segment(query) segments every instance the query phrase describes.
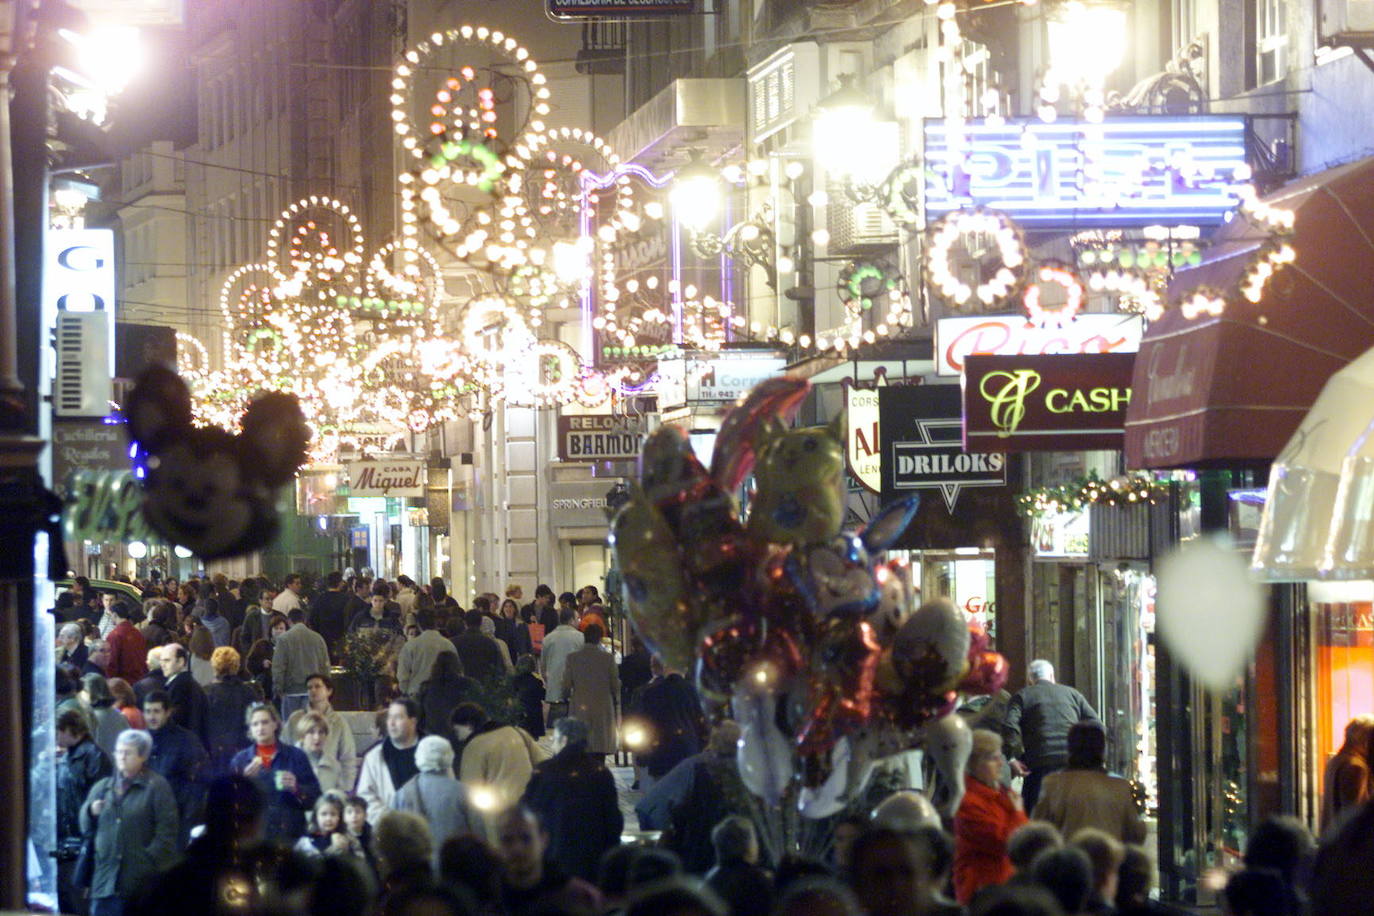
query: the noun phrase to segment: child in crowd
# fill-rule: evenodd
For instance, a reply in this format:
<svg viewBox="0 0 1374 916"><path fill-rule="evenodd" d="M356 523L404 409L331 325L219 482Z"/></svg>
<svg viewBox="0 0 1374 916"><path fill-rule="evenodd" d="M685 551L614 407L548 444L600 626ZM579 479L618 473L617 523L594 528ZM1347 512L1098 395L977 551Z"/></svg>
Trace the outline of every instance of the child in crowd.
<svg viewBox="0 0 1374 916"><path fill-rule="evenodd" d="M372 846L372 830L367 818L367 803L356 794L350 794L345 797L343 809L343 818L346 831L352 840L357 843L361 854L366 860L374 875L378 874Z"/></svg>
<svg viewBox="0 0 1374 916"><path fill-rule="evenodd" d="M347 802L344 796L335 792L326 792L320 796L313 808L310 831L297 842L297 850L308 855L356 855L360 857L364 855L361 841L345 828L345 814Z"/></svg>

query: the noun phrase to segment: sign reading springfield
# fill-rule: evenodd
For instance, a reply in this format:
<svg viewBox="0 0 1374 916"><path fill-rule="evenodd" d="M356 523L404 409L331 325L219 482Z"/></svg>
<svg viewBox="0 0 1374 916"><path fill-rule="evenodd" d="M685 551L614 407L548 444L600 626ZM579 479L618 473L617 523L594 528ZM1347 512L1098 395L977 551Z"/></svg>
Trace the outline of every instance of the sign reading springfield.
<svg viewBox="0 0 1374 916"><path fill-rule="evenodd" d="M1102 353L1041 356L968 356L963 383L963 445L970 452L1059 451L1120 448L1123 442L1125 415L1130 401L1134 354Z"/></svg>
<svg viewBox="0 0 1374 916"><path fill-rule="evenodd" d="M959 387L954 385L887 386L879 389L880 432L882 439L882 489L885 499L889 494L899 497L910 491L940 490L949 513L953 513L961 491L965 488L1004 487L1007 481L1006 456L1001 453L970 453L963 448Z"/></svg>

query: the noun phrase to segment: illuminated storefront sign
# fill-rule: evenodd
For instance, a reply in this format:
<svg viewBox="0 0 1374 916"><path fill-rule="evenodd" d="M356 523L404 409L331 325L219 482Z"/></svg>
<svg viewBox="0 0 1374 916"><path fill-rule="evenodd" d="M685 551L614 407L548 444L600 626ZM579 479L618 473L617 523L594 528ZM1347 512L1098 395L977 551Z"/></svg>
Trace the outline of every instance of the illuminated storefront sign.
<svg viewBox="0 0 1374 916"><path fill-rule="evenodd" d="M411 497L424 495L426 464L423 460L368 460L348 463L349 495L353 497Z"/></svg>
<svg viewBox="0 0 1374 916"><path fill-rule="evenodd" d="M44 327L50 331L56 327L58 313L63 312L98 312L107 315L108 368L113 369L115 361L116 285L114 234L112 229L49 229L44 242L44 257L42 303Z"/></svg>
<svg viewBox="0 0 1374 916"><path fill-rule="evenodd" d="M881 470L879 392L876 388L857 388L846 385L847 451L847 465L850 475L864 488L874 493L881 492Z"/></svg>
<svg viewBox="0 0 1374 916"><path fill-rule="evenodd" d="M935 337L936 371L938 375L957 376L963 374L966 359L971 355L1039 355L1085 353L1134 353L1139 349L1144 330L1143 319L1137 315L1105 314L1083 314L1061 327L1042 327L1027 322L1021 315L943 318L937 322Z"/></svg>
<svg viewBox="0 0 1374 916"><path fill-rule="evenodd" d="M647 422L644 417L604 414L600 415L564 415L557 418L557 453L560 460L572 462L592 462L637 459L648 434Z"/></svg>
<svg viewBox="0 0 1374 916"><path fill-rule="evenodd" d="M1239 203L1238 190L1248 183L1244 116L1205 116L1183 117L1148 116L1112 118L1096 125L1090 122L1011 120L999 125L971 123L957 126L964 140L952 149L944 120L925 121L926 210L930 218L967 206L983 206L1004 212L1025 226L1122 226L1167 223L1216 224Z"/></svg>
<svg viewBox="0 0 1374 916"><path fill-rule="evenodd" d="M963 382L963 446L970 451L1064 451L1122 447L1126 410L1130 401L1134 354L1067 354L1052 356L969 356Z"/></svg>
<svg viewBox="0 0 1374 916"><path fill-rule="evenodd" d="M782 374L787 361L772 351L737 351L704 357L691 356L660 360L658 392L660 408L672 408L688 404L721 405L733 403L742 397L761 381Z"/></svg>
<svg viewBox="0 0 1374 916"><path fill-rule="evenodd" d="M1007 481L1006 455L999 453L969 454L961 445L960 390L954 385L889 386L879 389L882 440L882 492L899 497L923 490L939 490L947 508L952 514L963 488L1004 487Z"/></svg>

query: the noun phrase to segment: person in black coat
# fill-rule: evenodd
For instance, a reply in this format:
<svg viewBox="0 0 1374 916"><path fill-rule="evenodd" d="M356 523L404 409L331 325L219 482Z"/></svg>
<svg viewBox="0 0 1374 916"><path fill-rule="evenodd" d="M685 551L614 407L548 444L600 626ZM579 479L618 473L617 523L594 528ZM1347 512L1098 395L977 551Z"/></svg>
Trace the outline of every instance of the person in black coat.
<svg viewBox="0 0 1374 916"><path fill-rule="evenodd" d="M619 669L622 697L622 709L633 709L638 701L638 694L653 680L652 661L653 655L637 636L631 633L631 651L623 657Z"/></svg>
<svg viewBox="0 0 1374 916"><path fill-rule="evenodd" d="M113 765L109 757L92 740L87 719L79 708L69 707L58 714L56 720L56 742L58 750L56 773L57 878L60 910L67 913L83 912L83 893L74 883L76 861L81 851L83 836L80 826L80 810L94 784L113 773Z"/></svg>
<svg viewBox="0 0 1374 916"><path fill-rule="evenodd" d="M331 652L336 653L350 622L349 609L352 596L347 591L341 573L334 571L327 575L325 581L326 589L318 593L312 601L310 608L309 625L323 637Z"/></svg>
<svg viewBox="0 0 1374 916"><path fill-rule="evenodd" d="M465 673L480 682L497 679L505 674L505 663L495 640L481 633L480 628L483 615L481 611L475 609L467 612L464 616L465 630L457 635L452 640Z"/></svg>
<svg viewBox="0 0 1374 916"><path fill-rule="evenodd" d="M548 856L566 871L587 881L595 881L600 859L605 850L618 845L624 824L613 775L605 768L602 756L586 753L588 733L586 724L572 717L563 717L554 726L554 757L537 765L525 792L523 803L538 816L549 837Z"/></svg>
<svg viewBox="0 0 1374 916"><path fill-rule="evenodd" d="M153 691L144 701L143 710L145 723L152 738L152 750L146 766L167 780L176 799L179 817L178 848L184 847L192 827L199 823L204 797L208 757L200 739L189 730L173 721L170 696L164 691Z"/></svg>
<svg viewBox="0 0 1374 916"><path fill-rule="evenodd" d="M543 737L546 731L543 712L543 702L546 696L544 683L535 672L536 662L532 655L524 654L519 657L515 665L515 674L512 680L512 689L522 709L522 713L520 725L535 739Z"/></svg>
<svg viewBox="0 0 1374 916"><path fill-rule="evenodd" d="M637 755L637 761L645 770L650 784L643 787L646 792L651 788L652 782L662 778L680 762L700 752L704 740L706 727L696 689L680 673L666 668L660 658L654 657L650 664L655 679L644 687L634 710L634 715L646 724L650 742L642 754Z"/></svg>
<svg viewBox="0 0 1374 916"><path fill-rule="evenodd" d="M444 737L457 747L458 742L452 731L450 720L453 712L460 704L479 699L483 690L476 680L464 675L463 667L457 655L443 651L436 657L430 676L421 686L416 699L420 707L420 727L424 734Z"/></svg>
<svg viewBox="0 0 1374 916"><path fill-rule="evenodd" d="M174 642L162 647L160 655L162 670L166 680L164 689L170 704L169 708L173 721L192 732L205 746L206 740L206 720L207 702L203 688L195 681L189 669L189 654L185 646Z"/></svg>
<svg viewBox="0 0 1374 916"><path fill-rule="evenodd" d="M228 646L222 646L214 651L210 660L217 679L205 688L207 703L206 725L212 777L230 774L229 762L236 753L250 744L244 722L247 708L263 699L256 686L240 678L241 662L238 650Z"/></svg>
<svg viewBox="0 0 1374 916"><path fill-rule="evenodd" d="M732 815L720 821L712 831L711 838L715 853L715 864L705 876L705 884L725 901L732 916L768 916L772 908L773 883L769 874L759 866L759 844L755 826L749 819L738 815Z"/></svg>

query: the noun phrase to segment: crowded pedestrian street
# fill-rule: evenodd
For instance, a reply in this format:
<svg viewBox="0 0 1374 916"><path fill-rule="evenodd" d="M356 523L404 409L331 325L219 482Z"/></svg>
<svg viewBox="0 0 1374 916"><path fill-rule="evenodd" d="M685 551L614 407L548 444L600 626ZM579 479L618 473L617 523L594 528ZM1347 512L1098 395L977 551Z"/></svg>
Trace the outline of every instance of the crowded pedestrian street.
<svg viewBox="0 0 1374 916"><path fill-rule="evenodd" d="M117 916L1363 916L1374 914L1374 45L1372 0L0 0L0 688L0 912Z"/></svg>

